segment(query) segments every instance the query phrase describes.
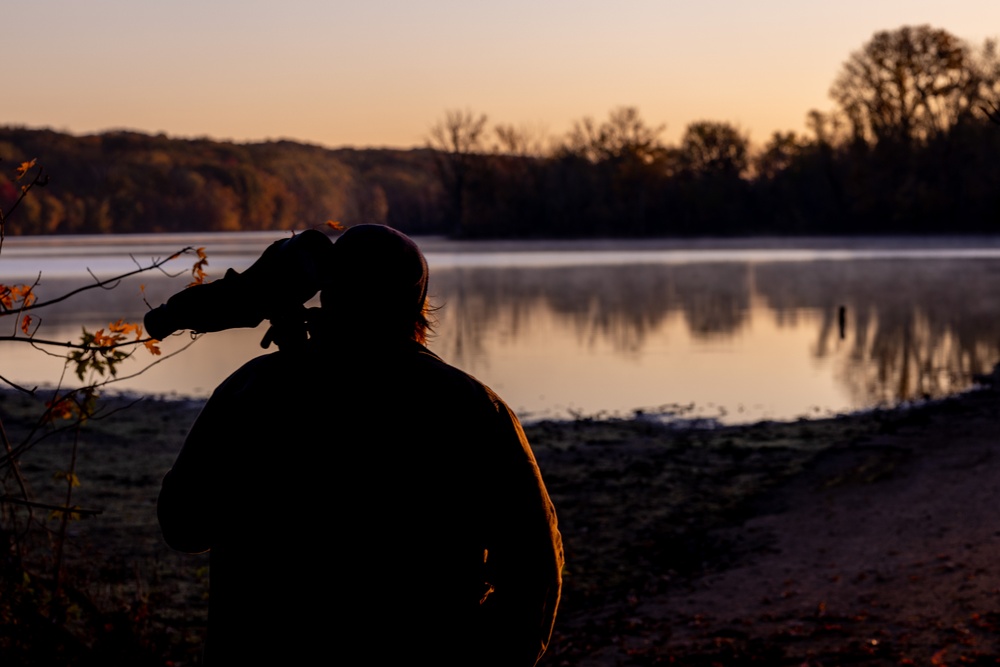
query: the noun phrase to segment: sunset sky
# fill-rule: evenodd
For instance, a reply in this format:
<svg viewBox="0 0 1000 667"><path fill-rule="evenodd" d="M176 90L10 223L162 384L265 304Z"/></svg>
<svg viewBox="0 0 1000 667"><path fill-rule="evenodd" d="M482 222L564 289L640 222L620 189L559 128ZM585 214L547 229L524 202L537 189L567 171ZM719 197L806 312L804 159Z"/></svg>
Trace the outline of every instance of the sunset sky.
<svg viewBox="0 0 1000 667"><path fill-rule="evenodd" d="M689 122L701 120L728 121L741 127L760 145L776 130L804 131L806 112L833 108L827 93L843 62L878 30L929 23L976 44L1000 34L1000 1L848 0L821 3L804 0L684 0L625 0L621 2L518 0L489 3L468 0L335 2L328 0L256 1L44 0L6 4L3 11L4 68L0 124L43 126L79 134L123 128L175 136L255 141L284 138L335 147L410 147L424 144L430 127L450 108L488 114L491 122L520 125L558 137L585 115L601 120L616 106L636 106L649 124L666 124L665 141L676 142Z"/></svg>

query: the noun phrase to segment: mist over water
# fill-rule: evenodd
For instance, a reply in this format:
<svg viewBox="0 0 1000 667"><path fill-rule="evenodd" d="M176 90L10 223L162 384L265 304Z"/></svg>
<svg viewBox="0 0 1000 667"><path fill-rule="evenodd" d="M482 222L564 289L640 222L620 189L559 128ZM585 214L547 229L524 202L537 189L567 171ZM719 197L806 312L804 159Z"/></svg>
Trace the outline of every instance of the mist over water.
<svg viewBox="0 0 1000 667"><path fill-rule="evenodd" d="M1000 257L995 239L960 241L841 240L835 247L797 247L789 240L771 240L759 247L729 242L694 242L675 248L667 242L607 244L593 242L468 244L422 239L432 269L430 289L438 321L431 349L493 387L525 418L657 414L735 422L815 416L942 396L969 388L974 374L988 372L1000 358ZM40 296L51 296L92 280L85 271L127 271L148 257L165 256L187 244L207 247L210 275L220 277L226 268L245 269L275 235L235 234L186 239L170 237L85 240L73 245L4 247L3 282L32 281L32 275L18 275L8 257L41 274ZM115 386L123 390L173 396L204 396L243 362L259 353L264 327L204 335L182 354ZM38 337L56 340L78 339L81 325L93 330L121 317L138 322L147 308L142 297L155 306L184 285L193 257L176 260L177 278L148 274L110 290L91 290L45 313ZM19 344L0 344L5 376L27 385L57 382L62 362ZM178 349L191 338L184 333L164 342L165 352ZM837 311L843 306L846 318L842 337ZM136 361L149 359L140 349Z"/></svg>

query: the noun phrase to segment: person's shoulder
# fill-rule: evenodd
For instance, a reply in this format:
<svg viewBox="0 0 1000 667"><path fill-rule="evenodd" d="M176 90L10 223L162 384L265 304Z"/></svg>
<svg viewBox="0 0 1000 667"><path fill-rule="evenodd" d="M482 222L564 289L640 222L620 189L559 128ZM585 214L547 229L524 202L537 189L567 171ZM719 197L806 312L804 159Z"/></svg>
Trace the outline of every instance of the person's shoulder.
<svg viewBox="0 0 1000 667"><path fill-rule="evenodd" d="M415 343L411 350L413 363L423 372L438 376L443 380L463 384L467 384L486 388L484 384L470 374L446 362L439 356L422 345Z"/></svg>
<svg viewBox="0 0 1000 667"><path fill-rule="evenodd" d="M448 363L436 354L421 345L417 345L414 354L415 363L423 370L427 380L432 381L438 391L449 391L459 392L467 395L471 398L487 402L492 405L494 409L507 409L507 405L492 389L472 375L455 366Z"/></svg>
<svg viewBox="0 0 1000 667"><path fill-rule="evenodd" d="M287 361L281 352L273 352L250 359L228 376L216 389L215 393L228 395L241 393L260 385L272 383L276 377L287 370Z"/></svg>
<svg viewBox="0 0 1000 667"><path fill-rule="evenodd" d="M282 361L284 356L281 352L277 351L271 353L258 356L246 362L229 377L232 378L243 380L278 371L282 366Z"/></svg>

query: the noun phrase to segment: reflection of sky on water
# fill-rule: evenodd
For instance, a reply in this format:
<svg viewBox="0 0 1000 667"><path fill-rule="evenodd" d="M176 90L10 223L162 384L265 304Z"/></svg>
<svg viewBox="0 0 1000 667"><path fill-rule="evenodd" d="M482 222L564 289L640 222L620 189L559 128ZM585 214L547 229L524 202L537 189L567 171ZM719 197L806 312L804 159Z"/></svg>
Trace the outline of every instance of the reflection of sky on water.
<svg viewBox="0 0 1000 667"><path fill-rule="evenodd" d="M655 411L661 406L695 404L695 414L735 421L814 415L949 393L969 386L971 374L987 371L999 357L1000 268L994 242L974 248L875 248L881 258L847 259L859 249L661 249L649 250L547 249L543 252L456 253L438 240L427 248L432 267L431 293L440 308L438 332L431 349L490 384L526 418L580 414L629 414L636 408ZM122 387L159 394L204 395L245 360L259 353L262 330L205 335L179 358L159 364ZM60 340L77 339L81 322L93 329L121 316L138 321L145 310L136 280L111 291L93 290L46 314L40 336ZM158 247L89 248L97 255L163 256L188 243L208 246L211 273L219 276L227 266L243 269L272 237L236 235L239 244L213 249L211 239L176 243L160 238ZM24 346L1 345L3 376L26 384L57 380L61 362ZM81 284L85 277L61 280L51 264L34 250L15 259L43 268L42 296ZM147 298L155 305L186 281L143 276ZM837 308L847 308L846 337L839 337ZM168 352L189 339L179 335L166 343ZM4 282L10 274L6 247L3 259ZM802 262L797 253L807 253L814 260ZM81 260L63 255L57 262ZM179 271L191 264L180 260Z"/></svg>

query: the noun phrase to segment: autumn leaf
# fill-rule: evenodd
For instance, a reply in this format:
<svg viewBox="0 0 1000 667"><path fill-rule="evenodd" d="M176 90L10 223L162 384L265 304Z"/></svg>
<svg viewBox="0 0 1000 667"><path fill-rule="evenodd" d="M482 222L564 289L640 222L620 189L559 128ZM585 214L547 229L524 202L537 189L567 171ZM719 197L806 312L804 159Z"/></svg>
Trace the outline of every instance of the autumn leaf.
<svg viewBox="0 0 1000 667"><path fill-rule="evenodd" d="M30 335L30 328L32 320L31 316L26 315L22 318L21 325L21 329L25 335Z"/></svg>
<svg viewBox="0 0 1000 667"><path fill-rule="evenodd" d="M57 397L52 400L45 403L48 410L47 415L48 421L54 421L58 419L71 419L77 414L78 408L77 404L68 396Z"/></svg>
<svg viewBox="0 0 1000 667"><path fill-rule="evenodd" d="M30 285L11 285L9 286L0 284L0 306L4 310L14 310L18 307L25 307L30 306L35 300L35 296ZM15 305L20 301L20 306Z"/></svg>
<svg viewBox="0 0 1000 667"><path fill-rule="evenodd" d="M345 229L344 225L338 221L331 220L327 220L326 225L330 227L334 230L340 232L344 231Z"/></svg>
<svg viewBox="0 0 1000 667"><path fill-rule="evenodd" d="M142 324L134 323L129 323L120 318L118 321L110 324L108 329L115 335L116 343L120 342L126 338L129 334L134 334L137 342L141 339L143 332ZM160 341L153 339L146 339L143 343L146 348L151 354L160 355L161 351L158 345Z"/></svg>
<svg viewBox="0 0 1000 667"><path fill-rule="evenodd" d="M118 364L128 357L128 353L118 348L125 340L125 334L113 332L109 335L105 334L102 328L91 334L84 328L80 344L76 350L67 355L67 363L75 364L75 373L82 382L88 371L92 371L102 376L106 374L116 377Z"/></svg>
<svg viewBox="0 0 1000 667"><path fill-rule="evenodd" d="M188 284L188 287L204 284L207 276L204 267L208 265L207 255L204 247L199 247L196 251L198 259L194 264L192 268L192 282Z"/></svg>
<svg viewBox="0 0 1000 667"><path fill-rule="evenodd" d="M135 335L137 341L142 335L142 327L140 324L127 322L122 319L120 319L113 323L109 324L109 329L112 333L121 335L122 337L126 337L131 333Z"/></svg>
<svg viewBox="0 0 1000 667"><path fill-rule="evenodd" d="M24 306L30 306L36 299L35 295L31 286L25 285L21 285L18 295Z"/></svg>
<svg viewBox="0 0 1000 667"><path fill-rule="evenodd" d="M29 162L23 162L20 166L16 168L17 180L19 180L24 177L31 168L35 166L37 158L32 160Z"/></svg>

